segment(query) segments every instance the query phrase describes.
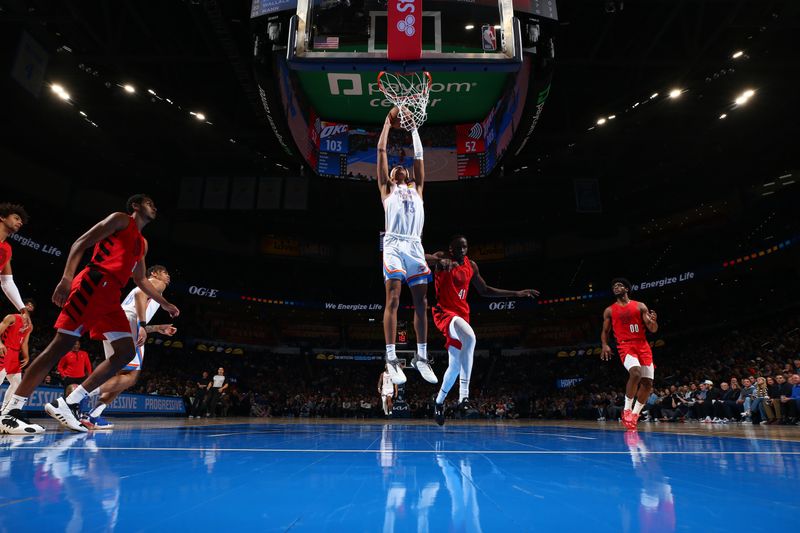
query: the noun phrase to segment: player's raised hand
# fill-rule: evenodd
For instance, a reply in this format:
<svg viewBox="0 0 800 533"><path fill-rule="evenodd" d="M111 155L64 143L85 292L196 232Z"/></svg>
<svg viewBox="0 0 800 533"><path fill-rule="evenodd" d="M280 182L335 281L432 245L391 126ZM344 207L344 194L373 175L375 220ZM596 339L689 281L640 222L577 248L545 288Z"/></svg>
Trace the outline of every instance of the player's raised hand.
<svg viewBox="0 0 800 533"><path fill-rule="evenodd" d="M180 311L175 305L171 303L166 304L161 307L173 318L179 316L180 312Z"/></svg>
<svg viewBox="0 0 800 533"><path fill-rule="evenodd" d="M451 271L457 265L451 259L447 258L440 258L437 263L437 269L441 271Z"/></svg>
<svg viewBox="0 0 800 533"><path fill-rule="evenodd" d="M63 277L56 287L52 296L52 302L59 307L63 307L69 295L70 290L71 286L71 280Z"/></svg>
<svg viewBox="0 0 800 533"><path fill-rule="evenodd" d="M538 297L541 293L537 290L533 289L525 289L523 290L517 291L517 297L522 298L534 298Z"/></svg>
<svg viewBox="0 0 800 533"><path fill-rule="evenodd" d="M657 315L655 311L650 309L646 316L649 322L657 322Z"/></svg>
<svg viewBox="0 0 800 533"><path fill-rule="evenodd" d="M400 109L395 106L389 111L387 115L386 122L389 123L392 128L400 128L400 117L399 119Z"/></svg>
<svg viewBox="0 0 800 533"><path fill-rule="evenodd" d="M612 355L612 351L609 345L603 345L601 353L601 360L606 361L610 359Z"/></svg>

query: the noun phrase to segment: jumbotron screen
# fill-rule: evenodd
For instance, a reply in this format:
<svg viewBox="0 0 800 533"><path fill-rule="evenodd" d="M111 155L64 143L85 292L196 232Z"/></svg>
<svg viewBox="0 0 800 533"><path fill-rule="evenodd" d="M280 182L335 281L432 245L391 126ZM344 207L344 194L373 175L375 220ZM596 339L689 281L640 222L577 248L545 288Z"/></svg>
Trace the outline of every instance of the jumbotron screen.
<svg viewBox="0 0 800 533"><path fill-rule="evenodd" d="M377 87L377 73L363 72L349 74L318 72L295 72L283 62L279 65L281 98L295 143L305 159L320 175L368 181L375 178L377 155L376 146L383 119L391 106ZM434 72L429 106L439 106L439 113L429 110L429 121L419 130L424 148L426 179L437 181L476 178L488 176L507 149L518 127L525 104L530 76L531 62L526 58L518 72L512 73L473 73L474 81L442 81L442 75ZM413 157L411 135L402 130L392 130L388 145L389 165L411 165ZM460 114L461 122L454 121L455 112ZM346 96L347 103L338 99Z"/></svg>

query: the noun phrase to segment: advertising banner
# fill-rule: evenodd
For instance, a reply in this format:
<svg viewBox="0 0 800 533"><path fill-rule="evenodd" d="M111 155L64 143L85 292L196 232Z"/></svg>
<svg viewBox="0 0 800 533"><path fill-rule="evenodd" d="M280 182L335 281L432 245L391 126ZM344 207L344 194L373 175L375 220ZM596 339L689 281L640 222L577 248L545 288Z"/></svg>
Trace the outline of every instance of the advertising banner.
<svg viewBox="0 0 800 533"><path fill-rule="evenodd" d="M159 414L185 414L185 405L182 397L135 394L123 393L106 409L105 413ZM23 410L31 412L43 412L45 403L54 401L63 394L63 388L45 387L37 387ZM8 385L3 385L0 389L4 392Z"/></svg>

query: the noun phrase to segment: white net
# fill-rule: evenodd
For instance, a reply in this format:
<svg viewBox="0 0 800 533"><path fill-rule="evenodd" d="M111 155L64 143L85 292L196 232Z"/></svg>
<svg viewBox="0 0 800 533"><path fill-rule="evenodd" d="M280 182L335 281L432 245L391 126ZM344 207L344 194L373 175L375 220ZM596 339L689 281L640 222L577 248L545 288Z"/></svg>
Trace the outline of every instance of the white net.
<svg viewBox="0 0 800 533"><path fill-rule="evenodd" d="M393 103L400 111L399 117L401 127L409 132L415 130L423 125L427 118L427 107L432 79L429 73L425 72L402 74L397 74L386 72L381 72L378 77L379 87L387 99Z"/></svg>

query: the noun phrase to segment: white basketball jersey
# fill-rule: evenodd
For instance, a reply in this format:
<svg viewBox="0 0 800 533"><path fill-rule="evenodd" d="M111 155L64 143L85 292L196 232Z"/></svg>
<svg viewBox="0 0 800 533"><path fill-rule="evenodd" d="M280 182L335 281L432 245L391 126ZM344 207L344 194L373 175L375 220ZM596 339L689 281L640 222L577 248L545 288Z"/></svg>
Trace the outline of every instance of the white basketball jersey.
<svg viewBox="0 0 800 533"><path fill-rule="evenodd" d="M386 232L391 234L421 239L424 223L424 210L423 201L416 190L405 185L394 185L390 194L384 201Z"/></svg>
<svg viewBox="0 0 800 533"><path fill-rule="evenodd" d="M385 372L382 375L382 389L385 391L393 391L394 389L393 383L389 374Z"/></svg>
<svg viewBox="0 0 800 533"><path fill-rule="evenodd" d="M123 301L122 306L123 310L129 315L136 316L135 299L136 294L140 293L142 290L136 287L131 291L130 291ZM160 304L148 297L147 303L146 316L146 321L148 324L160 307Z"/></svg>

